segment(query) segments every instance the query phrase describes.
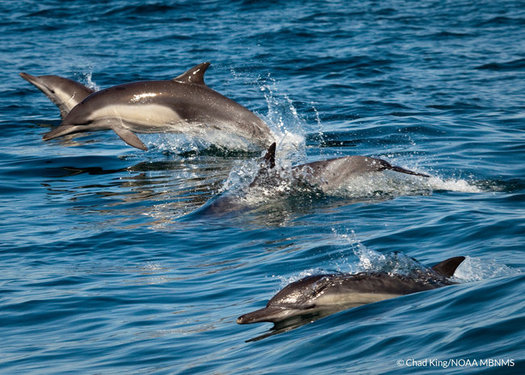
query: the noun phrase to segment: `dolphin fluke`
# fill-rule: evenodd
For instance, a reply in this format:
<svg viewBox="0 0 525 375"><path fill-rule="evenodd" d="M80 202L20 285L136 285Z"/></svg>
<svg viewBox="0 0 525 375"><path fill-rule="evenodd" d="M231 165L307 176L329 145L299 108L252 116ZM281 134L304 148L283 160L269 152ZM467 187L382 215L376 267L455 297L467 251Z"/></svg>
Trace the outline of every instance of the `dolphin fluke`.
<svg viewBox="0 0 525 375"><path fill-rule="evenodd" d="M443 261L432 267L432 270L439 274L440 274L448 278L453 276L454 273L459 265L465 260L465 256L458 256L460 257L455 257L447 259Z"/></svg>
<svg viewBox="0 0 525 375"><path fill-rule="evenodd" d="M59 108L62 118L65 118L71 110L74 107L88 96L95 91L79 83L69 79L53 75L34 76L23 72L19 75L24 79L32 84L40 90Z"/></svg>

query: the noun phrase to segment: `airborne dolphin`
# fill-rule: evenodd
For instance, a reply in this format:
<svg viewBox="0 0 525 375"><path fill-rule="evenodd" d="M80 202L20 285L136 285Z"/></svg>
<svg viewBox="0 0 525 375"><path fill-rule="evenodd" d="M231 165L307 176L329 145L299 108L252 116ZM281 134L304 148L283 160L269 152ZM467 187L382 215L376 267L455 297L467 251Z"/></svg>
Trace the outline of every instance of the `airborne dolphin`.
<svg viewBox="0 0 525 375"><path fill-rule="evenodd" d="M58 106L62 118L65 118L71 110L74 107L95 91L79 83L72 80L54 75L33 76L26 73L20 73L20 76L38 88L54 103Z"/></svg>
<svg viewBox="0 0 525 375"><path fill-rule="evenodd" d="M114 130L120 138L130 145L143 150L148 149L134 133L147 133L174 132L197 136L216 131L229 137L238 136L262 148L267 147L271 142L272 134L267 125L253 113L241 105L209 88L204 82L204 73L211 63L205 62L194 67L172 80L135 82L111 87L91 94L72 109L57 128L44 135L43 139L48 140L69 134L110 129Z"/></svg>
<svg viewBox="0 0 525 375"><path fill-rule="evenodd" d="M466 257L461 256L448 259L429 269L417 270L410 275L402 275L379 272L350 274L330 274L309 276L288 285L280 291L271 299L264 308L240 316L237 320L237 324L247 324L261 322L281 323L294 317L319 314L323 316L323 311L334 312L404 295L455 284L447 278L452 277L456 269Z"/></svg>

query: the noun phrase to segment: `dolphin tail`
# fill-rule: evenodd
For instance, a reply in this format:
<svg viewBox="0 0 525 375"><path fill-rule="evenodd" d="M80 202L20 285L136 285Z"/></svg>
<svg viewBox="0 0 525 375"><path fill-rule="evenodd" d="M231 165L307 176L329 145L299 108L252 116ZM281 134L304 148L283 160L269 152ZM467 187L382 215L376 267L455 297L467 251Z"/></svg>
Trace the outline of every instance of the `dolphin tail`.
<svg viewBox="0 0 525 375"><path fill-rule="evenodd" d="M432 267L432 270L446 277L452 277L458 266L465 260L465 256L458 256L460 257L455 257L447 259L443 261Z"/></svg>
<svg viewBox="0 0 525 375"><path fill-rule="evenodd" d="M423 177L430 177L429 175L408 170L398 166L392 166L390 169L394 171L406 174Z"/></svg>

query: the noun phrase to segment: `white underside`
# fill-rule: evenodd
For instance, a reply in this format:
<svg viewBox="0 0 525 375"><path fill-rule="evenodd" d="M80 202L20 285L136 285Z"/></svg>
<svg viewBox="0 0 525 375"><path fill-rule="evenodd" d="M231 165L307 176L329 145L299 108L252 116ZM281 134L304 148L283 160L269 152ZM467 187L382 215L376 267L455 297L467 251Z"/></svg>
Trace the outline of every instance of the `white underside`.
<svg viewBox="0 0 525 375"><path fill-rule="evenodd" d="M380 301L397 297L400 295L392 294L370 293L343 293L341 294L325 294L321 296L316 300L315 304L318 306L325 306L342 305L351 304L356 306Z"/></svg>
<svg viewBox="0 0 525 375"><path fill-rule="evenodd" d="M76 106L79 102L79 100L75 98L75 95L72 95L65 92L59 89L55 89L54 92L56 97L62 104L69 111Z"/></svg>
<svg viewBox="0 0 525 375"><path fill-rule="evenodd" d="M294 316L298 316L308 314L313 314L325 311L329 311L336 312L344 309L348 309L380 301L397 297L400 295L394 294L366 293L357 293L330 294L326 294L319 297L314 301L315 307L306 309L298 308L297 309L284 307L272 315L265 317L270 320L280 321Z"/></svg>
<svg viewBox="0 0 525 375"><path fill-rule="evenodd" d="M181 118L178 113L166 106L154 104L145 104L140 106L134 105L112 105L101 108L93 112L89 117L90 120L103 122L105 121L114 123L119 122L125 128L135 132L144 133L149 133L167 131L182 132L187 127L188 123Z"/></svg>

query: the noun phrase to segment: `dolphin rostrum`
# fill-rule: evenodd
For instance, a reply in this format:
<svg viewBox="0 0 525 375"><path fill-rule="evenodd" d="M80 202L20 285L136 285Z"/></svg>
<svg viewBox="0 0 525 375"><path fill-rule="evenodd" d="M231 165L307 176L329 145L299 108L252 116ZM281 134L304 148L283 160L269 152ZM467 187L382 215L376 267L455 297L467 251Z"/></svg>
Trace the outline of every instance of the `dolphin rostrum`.
<svg viewBox="0 0 525 375"><path fill-rule="evenodd" d="M148 149L135 133L150 133L171 132L197 136L216 131L228 137L236 135L262 148L267 147L271 142L272 135L267 125L253 113L241 105L209 88L204 81L204 74L211 63L205 62L194 67L172 80L137 82L119 85L95 92L76 105L63 120L60 126L44 135L43 139L48 140L69 134L110 129L115 131L120 138L130 145L143 150Z"/></svg>
<svg viewBox="0 0 525 375"><path fill-rule="evenodd" d="M363 272L355 274L325 274L309 276L288 285L271 298L264 308L240 316L237 320L237 324L247 324L261 322L267 322L280 323L299 316L313 316L317 314L323 315L323 311L335 312L395 297L455 284L448 279L453 276L456 269L466 257L461 256L448 259L428 269L418 269L407 275L394 274L383 272Z"/></svg>
<svg viewBox="0 0 525 375"><path fill-rule="evenodd" d="M20 76L41 90L51 101L57 105L60 111L62 119L66 117L73 107L74 107L95 91L79 83L72 80L54 75L33 76L26 73L20 73Z"/></svg>

